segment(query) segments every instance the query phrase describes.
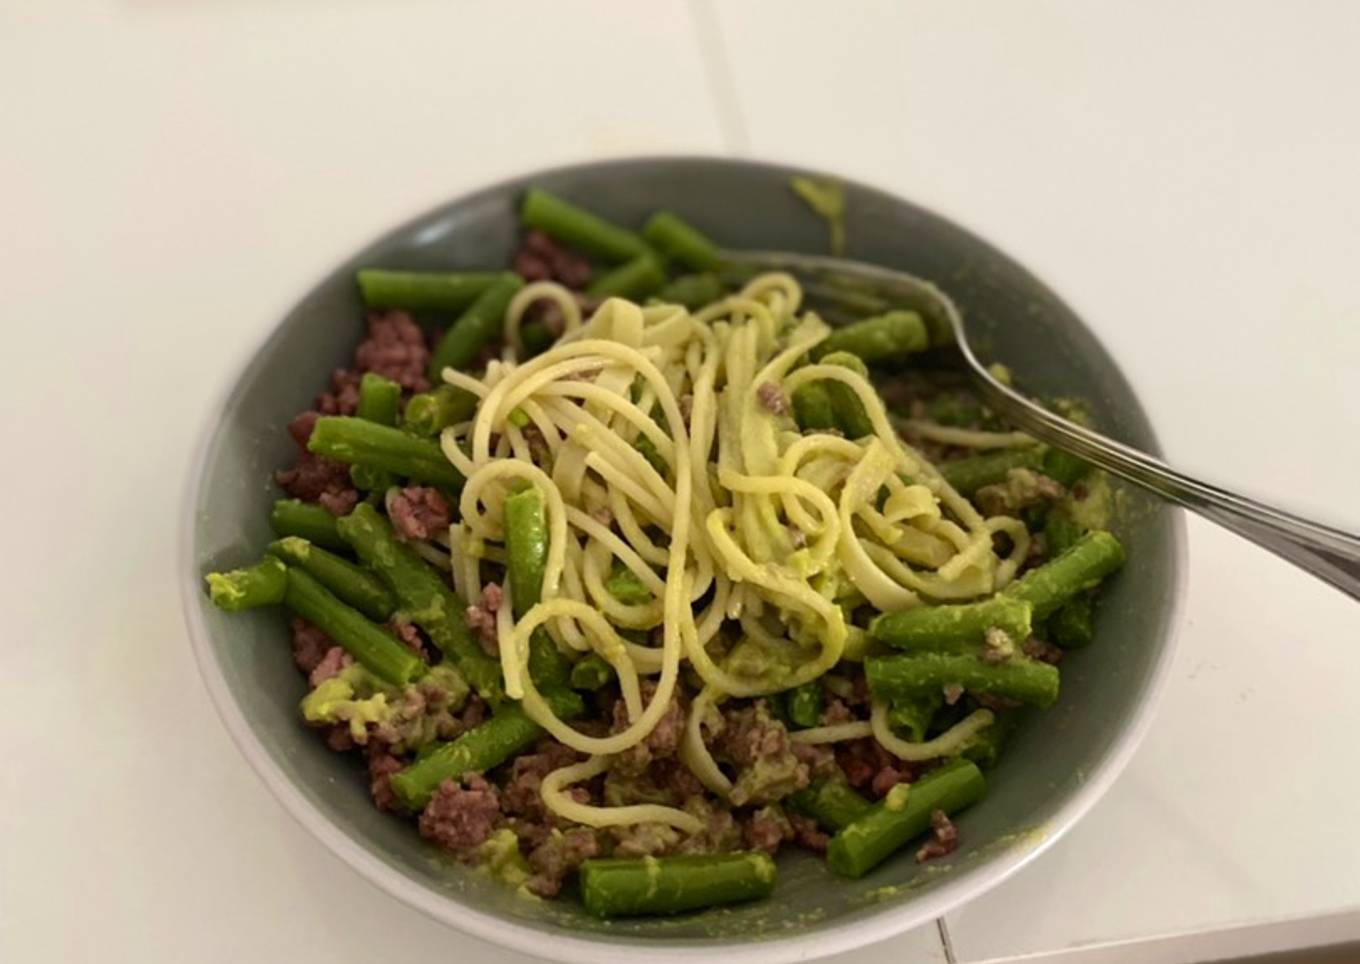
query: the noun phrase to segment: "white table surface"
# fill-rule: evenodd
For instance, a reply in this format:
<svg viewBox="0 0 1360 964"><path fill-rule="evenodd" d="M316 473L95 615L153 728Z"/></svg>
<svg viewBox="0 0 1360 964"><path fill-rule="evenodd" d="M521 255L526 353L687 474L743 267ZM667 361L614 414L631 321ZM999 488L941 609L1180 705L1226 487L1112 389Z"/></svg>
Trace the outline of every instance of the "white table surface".
<svg viewBox="0 0 1360 964"><path fill-rule="evenodd" d="M1174 461L1359 528L1356 364L1360 357L1360 110L1359 6L1348 3L864 3L837 7L769 0L471 4L426 0L50 0L2 0L0 10L0 299L6 317L0 397L3 639L0 699L11 722L0 780L0 961L366 961L384 958L527 962L432 923L362 881L284 815L230 744L197 678L178 614L174 546L178 500L192 438L232 366L313 279L376 233L433 202L509 173L580 158L669 151L742 154L819 165L874 182L958 218L1024 261L1072 303L1123 363ZM933 926L853 956L855 961L1173 961L1360 937L1359 608L1272 558L1192 519L1189 591L1175 672L1150 736L1114 789L1077 828L1010 882Z"/></svg>

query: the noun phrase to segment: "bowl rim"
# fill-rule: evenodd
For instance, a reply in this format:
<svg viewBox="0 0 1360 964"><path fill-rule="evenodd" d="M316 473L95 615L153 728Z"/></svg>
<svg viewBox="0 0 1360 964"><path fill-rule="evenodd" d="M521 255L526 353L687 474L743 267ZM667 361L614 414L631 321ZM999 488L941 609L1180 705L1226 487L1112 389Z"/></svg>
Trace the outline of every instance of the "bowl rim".
<svg viewBox="0 0 1360 964"><path fill-rule="evenodd" d="M201 609L196 547L196 517L209 454L217 437L221 417L251 368L302 301L336 272L331 266L276 316L278 320L236 359L204 415L183 485L177 556L182 609L198 669L217 712L239 751L287 812L316 839L358 873L391 896L439 922L488 942L538 958L585 964L634 964L640 951L657 961L691 961L719 950L734 964L760 964L815 959L881 942L935 920L1001 884L1055 844L1088 812L1122 773L1151 726L1171 668L1183 622L1187 569L1187 541L1183 510L1168 505L1174 577L1162 648L1149 676L1143 700L1085 780L1044 824L1042 836L1008 847L978 871L943 883L905 906L888 902L851 920L800 935L764 938L744 943L720 939L697 942L579 937L564 933L552 934L466 905L429 889L389 866L335 826L276 765L234 699L214 653ZM406 233L437 210L542 177L584 170L664 163L687 162L780 171L816 177L834 176L772 160L697 154L647 154L563 164L517 174L460 193L421 210L359 248L352 257ZM845 184L875 192L911 206L963 232L1007 258L1015 260L957 220L861 180L835 176ZM1149 455L1161 454L1156 432L1144 410L1151 440ZM1086 330L1104 348L1095 331Z"/></svg>

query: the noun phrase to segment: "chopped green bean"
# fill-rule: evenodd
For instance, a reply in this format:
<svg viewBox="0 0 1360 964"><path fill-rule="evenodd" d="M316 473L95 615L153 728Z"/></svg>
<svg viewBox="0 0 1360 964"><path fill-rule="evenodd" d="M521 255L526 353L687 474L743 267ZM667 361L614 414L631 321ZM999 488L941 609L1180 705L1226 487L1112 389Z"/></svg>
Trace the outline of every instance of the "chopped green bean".
<svg viewBox="0 0 1360 964"><path fill-rule="evenodd" d="M1090 464L1076 456L1060 449L1049 448L1044 452L1041 470L1043 474L1069 488L1086 476L1092 470Z"/></svg>
<svg viewBox="0 0 1360 964"><path fill-rule="evenodd" d="M650 251L645 241L638 235L611 223L539 188L532 188L526 192L520 211L521 220L526 226L539 229L567 245L612 262L626 261Z"/></svg>
<svg viewBox="0 0 1360 964"><path fill-rule="evenodd" d="M334 550L347 550L347 544L340 536L336 526L336 516L324 507L294 499L276 500L270 516L271 527L278 536L298 536L306 539L315 545Z"/></svg>
<svg viewBox="0 0 1360 964"><path fill-rule="evenodd" d="M469 420L473 415L478 404L478 397L465 389L443 383L429 392L424 392L413 395L406 404L403 427L415 435L426 437L438 435L445 427Z"/></svg>
<svg viewBox="0 0 1360 964"><path fill-rule="evenodd" d="M927 739L931 724L943 703L943 694L937 691L893 701L888 712L889 724L894 730L904 731L911 742L921 742Z"/></svg>
<svg viewBox="0 0 1360 964"><path fill-rule="evenodd" d="M1044 520L1043 533L1047 551L1050 558L1060 555L1077 542L1084 530L1065 501L1051 506Z"/></svg>
<svg viewBox="0 0 1360 964"><path fill-rule="evenodd" d="M396 382L368 371L361 376L356 414L360 418L388 426L396 425L401 397L401 386Z"/></svg>
<svg viewBox="0 0 1360 964"><path fill-rule="evenodd" d="M727 291L720 278L711 273L702 273L681 276L672 281L656 295L661 302L680 304L693 311L726 297Z"/></svg>
<svg viewBox="0 0 1360 964"><path fill-rule="evenodd" d="M789 803L795 809L816 821L823 829L833 832L839 831L872 809L871 803L841 779L815 781L807 787L797 791L789 797Z"/></svg>
<svg viewBox="0 0 1360 964"><path fill-rule="evenodd" d="M788 719L797 727L808 728L817 726L820 722L823 706L823 695L820 682L815 680L794 688L788 692L786 703Z"/></svg>
<svg viewBox="0 0 1360 964"><path fill-rule="evenodd" d="M586 296L594 301L602 301L610 297L619 297L635 301L641 301L662 287L666 280L664 272L655 256L650 253L645 253L622 265L596 277L586 289Z"/></svg>
<svg viewBox="0 0 1360 964"><path fill-rule="evenodd" d="M1042 467L1042 450L1038 445L987 453L943 462L938 465L940 473L948 483L966 497L970 497L983 486L1004 482L1012 469L1024 468L1037 470Z"/></svg>
<svg viewBox="0 0 1360 964"><path fill-rule="evenodd" d="M742 853L656 857L591 859L584 862L580 869L582 899L587 911L600 918L657 914L669 914L767 897L773 890L777 874L774 860L761 850Z"/></svg>
<svg viewBox="0 0 1360 964"><path fill-rule="evenodd" d="M352 417L325 416L318 419L308 442L308 451L350 464L364 464L416 481L460 490L464 481L462 475L446 458L438 443L428 439L416 438L401 430Z"/></svg>
<svg viewBox="0 0 1360 964"><path fill-rule="evenodd" d="M847 439L859 439L874 433L874 427L858 395L847 384L827 379L823 384L830 399L837 426ZM863 361L856 355L846 351L833 351L820 358L820 363L845 368L867 378L868 370Z"/></svg>
<svg viewBox="0 0 1360 964"><path fill-rule="evenodd" d="M350 479L354 487L365 493L385 494L387 489L397 484L397 478L390 472L384 469L365 464L351 464L349 472Z"/></svg>
<svg viewBox="0 0 1360 964"><path fill-rule="evenodd" d="M531 487L506 497L503 508L507 558L507 574L515 617L521 618L540 601L548 553L549 535L543 496L539 488ZM540 626L531 636L529 666L532 679L539 689L567 685L572 665L554 642L544 627Z"/></svg>
<svg viewBox="0 0 1360 964"><path fill-rule="evenodd" d="M980 655L926 652L907 655L866 658L865 667L869 686L874 695L891 701L941 691L947 686L956 685L971 693L982 693L1007 697L1042 707L1051 706L1058 698L1059 676L1056 667L1018 654L1000 662L989 662Z"/></svg>
<svg viewBox="0 0 1360 964"><path fill-rule="evenodd" d="M927 328L920 315L915 311L895 310L834 329L829 337L818 346L817 351L821 356L842 350L855 355L865 362L874 362L890 360L909 353L924 351L930 346Z"/></svg>
<svg viewBox="0 0 1360 964"><path fill-rule="evenodd" d="M1005 595L1026 601L1032 605L1035 619L1042 620L1075 596L1098 585L1104 578L1121 567L1125 559L1124 549L1116 536L1104 530L1089 531L1062 554L1039 567L1031 570L1004 590Z"/></svg>
<svg viewBox="0 0 1360 964"><path fill-rule="evenodd" d="M644 239L665 255L678 261L694 271L707 271L717 266L720 256L718 247L700 232L677 215L668 211L659 211L646 222L642 232Z"/></svg>
<svg viewBox="0 0 1360 964"><path fill-rule="evenodd" d="M238 611L283 602L287 587L287 569L277 558L267 557L250 567L223 572L208 573L205 578L211 601L219 608L230 611Z"/></svg>
<svg viewBox="0 0 1360 964"><path fill-rule="evenodd" d="M444 367L464 370L475 360L486 344L499 334L507 307L514 296L523 286L524 282L518 275L506 272L502 274L488 287L474 301L445 332L431 354L428 371L430 382L440 383Z"/></svg>
<svg viewBox="0 0 1360 964"><path fill-rule="evenodd" d="M873 619L868 628L871 638L899 648L917 650L967 651L981 641L989 628L1001 629L1015 641L1022 642L1031 635L1031 606L1023 601L1002 595L997 595L978 602L964 604L923 606L898 612L882 614Z"/></svg>
<svg viewBox="0 0 1360 964"><path fill-rule="evenodd" d="M962 753L962 757L975 763L983 770L991 769L997 763L1003 750L1022 719L1022 711L1014 709L994 710L994 721L973 737Z"/></svg>
<svg viewBox="0 0 1360 964"><path fill-rule="evenodd" d="M339 530L361 560L384 581L409 619L426 632L434 644L455 663L459 671L484 699L494 702L504 698L499 660L485 653L465 622L466 608L437 572L428 566L409 545L397 538L389 523L372 506L361 504L339 522Z"/></svg>
<svg viewBox="0 0 1360 964"><path fill-rule="evenodd" d="M357 280L364 303L371 308L393 308L419 310L459 311L463 309L487 289L501 274L497 272L463 272L397 271L384 269L368 268L357 271Z"/></svg>
<svg viewBox="0 0 1360 964"><path fill-rule="evenodd" d="M652 601L653 594L632 570L620 564L616 565L604 585L614 597L626 605L641 605Z"/></svg>
<svg viewBox="0 0 1360 964"><path fill-rule="evenodd" d="M585 655L573 665L570 674L570 685L572 689L593 692L600 689L614 680L616 675L612 666L596 653L592 652Z"/></svg>
<svg viewBox="0 0 1360 964"><path fill-rule="evenodd" d="M447 779L459 780L464 774L484 772L531 748L545 731L527 715L517 702L503 706L489 719L451 741L439 744L410 765L391 777L391 787L398 798L409 810L418 811L424 808L440 784ZM583 715L586 707L580 696L567 690L544 693L545 699L559 718L570 719Z"/></svg>
<svg viewBox="0 0 1360 964"><path fill-rule="evenodd" d="M1093 603L1089 594L1083 594L1075 597L1056 610L1049 618L1047 626L1048 637L1059 646L1065 649L1079 648L1088 644L1094 639Z"/></svg>
<svg viewBox="0 0 1360 964"><path fill-rule="evenodd" d="M342 602L309 574L298 568L288 567L285 604L324 632L367 669L393 685L402 686L424 673L426 664L419 657L390 634L370 621L360 612Z"/></svg>
<svg viewBox="0 0 1360 964"><path fill-rule="evenodd" d="M807 432L834 429L839 430L829 388L829 381L812 381L801 386L793 393L792 400L795 420L802 431Z"/></svg>
<svg viewBox="0 0 1360 964"><path fill-rule="evenodd" d="M949 762L919 779L906 789L904 801L891 794L867 812L837 832L828 845L827 860L832 869L843 876L854 878L861 877L930 826L932 812L938 809L950 815L978 801L985 792L986 782L979 768L970 761L960 759Z"/></svg>
<svg viewBox="0 0 1360 964"><path fill-rule="evenodd" d="M305 571L340 599L377 622L386 622L396 607L395 599L383 582L366 569L298 537L286 537L270 544L269 551L280 559Z"/></svg>

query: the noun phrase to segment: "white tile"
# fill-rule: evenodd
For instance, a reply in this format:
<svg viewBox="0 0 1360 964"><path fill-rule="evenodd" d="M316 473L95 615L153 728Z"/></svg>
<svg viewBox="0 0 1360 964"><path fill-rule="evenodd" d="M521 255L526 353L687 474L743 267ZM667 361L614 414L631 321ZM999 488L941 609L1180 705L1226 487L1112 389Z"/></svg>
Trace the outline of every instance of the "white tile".
<svg viewBox="0 0 1360 964"><path fill-rule="evenodd" d="M1360 432L1360 401L1353 389L1352 361L1360 355L1355 293L1348 281L1360 239L1360 113L1342 105L1360 81L1352 40L1360 29L1360 5L1311 3L1303 16L1291 5L1239 2L1103 4L1081 2L862 2L838 11L818 3L749 0L718 6L751 154L814 165L867 180L960 220L1027 264L1081 312L1123 364L1149 408L1169 452L1192 466L1360 524L1360 514L1338 438Z"/></svg>
<svg viewBox="0 0 1360 964"><path fill-rule="evenodd" d="M0 385L0 436L11 453L0 476L0 501L16 510L0 565L6 624L0 694L12 721L0 810L0 960L17 964L52 961L372 961L381 959L523 961L437 925L391 900L344 867L283 813L229 742L198 681L178 611L175 536L181 481L200 419L237 359L325 269L390 224L478 184L563 160L622 153L721 148L687 10L680 2L601 4L586 12L563 4L134 0L128 2L4 5L0 12L0 195L6 374Z"/></svg>
<svg viewBox="0 0 1360 964"><path fill-rule="evenodd" d="M1096 5L1079 2L856 4L853 15L837 15L816 4L751 2L718 6L751 154L821 166L876 183L971 225L1038 272L1081 312L1131 376L1174 462L1360 529L1353 482L1360 470L1360 399L1353 388L1360 343L1353 261L1360 242L1360 114L1343 106L1360 77L1351 41L1360 27L1360 8L1344 4L1285 5L1236 3ZM1360 707L1353 694L1360 675L1360 611L1348 600L1205 523L1192 524L1189 617L1175 677L1156 728L1124 779L1072 834L1013 881L948 920L959 960L971 961L1360 907L1360 830L1353 801L1360 783L1350 762Z"/></svg>

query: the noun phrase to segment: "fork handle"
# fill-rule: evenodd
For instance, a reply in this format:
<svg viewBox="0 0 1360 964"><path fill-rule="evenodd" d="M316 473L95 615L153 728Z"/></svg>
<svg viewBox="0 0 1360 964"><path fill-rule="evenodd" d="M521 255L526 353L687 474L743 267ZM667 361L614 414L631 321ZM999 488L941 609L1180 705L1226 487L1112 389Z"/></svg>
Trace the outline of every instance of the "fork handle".
<svg viewBox="0 0 1360 964"><path fill-rule="evenodd" d="M1010 421L1039 439L1155 493L1214 522L1320 578L1355 599L1360 600L1360 537L1307 519L1191 477L1142 452L1066 420L1042 408L997 381L984 371L976 372L984 397Z"/></svg>

